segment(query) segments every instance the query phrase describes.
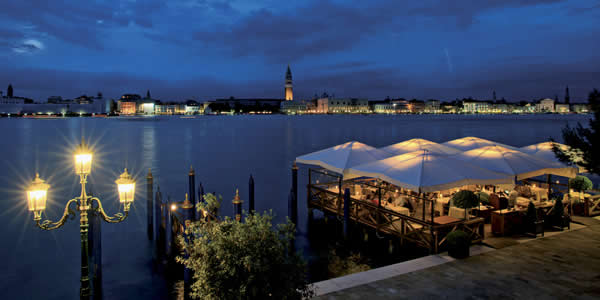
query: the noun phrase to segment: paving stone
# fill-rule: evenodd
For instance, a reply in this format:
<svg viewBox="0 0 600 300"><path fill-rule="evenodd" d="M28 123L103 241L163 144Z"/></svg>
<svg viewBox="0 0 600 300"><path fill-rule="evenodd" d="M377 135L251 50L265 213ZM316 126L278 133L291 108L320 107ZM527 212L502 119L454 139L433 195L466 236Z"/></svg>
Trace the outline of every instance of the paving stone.
<svg viewBox="0 0 600 300"><path fill-rule="evenodd" d="M425 269L408 273L334 292L317 297L317 299L488 299L510 298L527 299L599 299L600 292L600 221L588 217L584 222L588 227L532 240L464 259L452 261Z"/></svg>

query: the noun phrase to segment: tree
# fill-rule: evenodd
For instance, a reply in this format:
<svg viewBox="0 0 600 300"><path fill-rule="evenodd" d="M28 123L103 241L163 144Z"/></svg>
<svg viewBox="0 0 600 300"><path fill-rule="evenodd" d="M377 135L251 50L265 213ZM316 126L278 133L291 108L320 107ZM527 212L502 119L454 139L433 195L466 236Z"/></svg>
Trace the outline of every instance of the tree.
<svg viewBox="0 0 600 300"><path fill-rule="evenodd" d="M600 92L595 89L589 95L588 102L593 113L593 117L589 122L589 128L584 128L580 122L577 126L572 128L567 125L562 131L563 139L568 148L562 149L555 145L553 150L559 160L566 163L571 164L576 163L587 170L587 172L600 175Z"/></svg>
<svg viewBox="0 0 600 300"><path fill-rule="evenodd" d="M479 200L477 195L473 192L468 190L461 190L453 195L451 200L454 206L460 208L467 209L475 207L479 204Z"/></svg>
<svg viewBox="0 0 600 300"><path fill-rule="evenodd" d="M179 240L187 257L177 257L177 261L193 271L190 297L204 299L300 299L314 296L307 277L307 266L301 255L293 251L294 225L290 222L272 227L273 214L266 213L250 215L246 213L243 221L239 222L227 217L219 222L194 222L185 230L185 236L181 236Z"/></svg>

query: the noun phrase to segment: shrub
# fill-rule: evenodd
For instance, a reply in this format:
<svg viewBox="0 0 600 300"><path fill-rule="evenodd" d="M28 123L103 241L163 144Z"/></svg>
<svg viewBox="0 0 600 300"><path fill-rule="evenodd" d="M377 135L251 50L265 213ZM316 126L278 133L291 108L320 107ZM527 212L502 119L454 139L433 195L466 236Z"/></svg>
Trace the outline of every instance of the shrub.
<svg viewBox="0 0 600 300"><path fill-rule="evenodd" d="M449 255L456 258L464 258L469 256L469 249L471 241L468 234L461 230L457 230L448 234L446 238L447 239L448 251Z"/></svg>
<svg viewBox="0 0 600 300"><path fill-rule="evenodd" d="M177 261L193 271L190 297L204 299L300 299L312 297L313 293L306 276L307 266L301 255L293 251L294 225L290 221L273 227L272 221L273 217L272 213L257 214L251 215L246 214L242 222L238 222L226 216L221 222L194 222L185 230L185 236L180 236L179 240L183 247L184 257L177 257Z"/></svg>
<svg viewBox="0 0 600 300"><path fill-rule="evenodd" d="M579 175L574 178L569 179L569 187L573 189L580 192L582 191L589 190L593 188L593 185L590 179L584 176L580 175Z"/></svg>
<svg viewBox="0 0 600 300"><path fill-rule="evenodd" d="M343 276L355 273L369 270L371 268L366 264L364 262L364 260L359 253L351 254L345 257L338 255L334 249L330 250L328 269L329 276L332 278Z"/></svg>
<svg viewBox="0 0 600 300"><path fill-rule="evenodd" d="M526 217L527 226L532 226L537 220L537 210L534 204L530 201L527 208Z"/></svg>
<svg viewBox="0 0 600 300"><path fill-rule="evenodd" d="M476 196L474 192L466 190L461 190L453 195L452 200L454 206L460 208L466 209L470 208L475 207L479 204L479 200L477 196Z"/></svg>
<svg viewBox="0 0 600 300"><path fill-rule="evenodd" d="M483 205L489 205L489 194L488 194L484 192L479 192L475 194Z"/></svg>
<svg viewBox="0 0 600 300"><path fill-rule="evenodd" d="M552 224L559 227L562 227L563 223L564 210L564 206L561 199L554 199L555 203L553 208L552 211Z"/></svg>

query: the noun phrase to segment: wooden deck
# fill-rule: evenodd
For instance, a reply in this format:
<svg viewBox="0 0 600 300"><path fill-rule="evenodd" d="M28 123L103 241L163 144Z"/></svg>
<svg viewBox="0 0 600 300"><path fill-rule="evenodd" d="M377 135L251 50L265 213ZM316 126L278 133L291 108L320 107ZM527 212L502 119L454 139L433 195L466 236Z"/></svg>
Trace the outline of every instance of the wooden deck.
<svg viewBox="0 0 600 300"><path fill-rule="evenodd" d="M484 218L472 218L468 220L452 218L446 216L436 217L432 210L430 218L426 220L424 204L422 215L422 219L395 211L364 200L350 198L348 210L350 221L372 228L381 233L400 239L401 244L405 241L411 242L419 246L429 249L431 253L438 253L445 243L447 234L453 231L462 230L468 233L471 237L472 243L480 243L484 237ZM322 184L308 184L307 189L307 204L309 209L316 209L339 216L344 218L344 204L343 195L324 188Z"/></svg>

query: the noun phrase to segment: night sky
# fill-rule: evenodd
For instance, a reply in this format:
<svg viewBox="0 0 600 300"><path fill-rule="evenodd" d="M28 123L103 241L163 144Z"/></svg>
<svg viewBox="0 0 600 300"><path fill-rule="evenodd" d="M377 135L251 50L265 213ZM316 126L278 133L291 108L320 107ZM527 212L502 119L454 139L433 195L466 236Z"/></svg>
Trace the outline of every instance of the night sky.
<svg viewBox="0 0 600 300"><path fill-rule="evenodd" d="M499 97L515 101L559 96L563 100L565 86L569 84L572 101L581 102L592 88L600 88L600 1L523 0L419 1L344 1L244 0L222 1L200 0L148 0L96 1L0 0L0 87L5 93L8 82L13 84L16 95L43 101L50 95L60 95L67 98L100 92L109 97L117 97L125 93L143 93L150 88L153 98L165 100L208 99L230 97L252 97L283 98L285 69L289 63L293 73L295 98L308 98L326 91L338 97L365 97L371 99L390 97L451 99L467 97L490 99L494 89Z"/></svg>

